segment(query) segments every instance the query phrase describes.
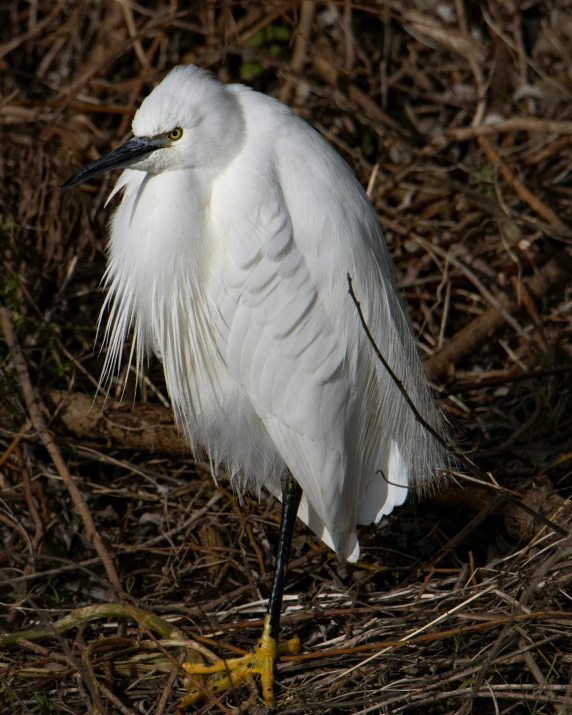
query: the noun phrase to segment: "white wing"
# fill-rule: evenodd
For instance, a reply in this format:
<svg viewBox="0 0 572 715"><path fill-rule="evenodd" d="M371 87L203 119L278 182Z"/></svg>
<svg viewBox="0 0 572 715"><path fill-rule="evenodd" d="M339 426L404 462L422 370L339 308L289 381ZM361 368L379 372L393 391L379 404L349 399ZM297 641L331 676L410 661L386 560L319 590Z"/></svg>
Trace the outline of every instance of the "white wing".
<svg viewBox="0 0 572 715"><path fill-rule="evenodd" d="M247 207L230 240L229 271L225 277L224 288L227 298L221 313L226 330L223 339L225 344L224 357L232 377L243 387L285 462L303 489L305 497L299 513L320 536L337 550L348 550L344 542L348 533L355 532L356 510L355 484L346 479L345 438L350 387L345 364L346 354L333 330L303 257L293 239L292 225L277 184L267 186L263 203L254 214ZM275 494L280 495L280 484L266 484Z"/></svg>
<svg viewBox="0 0 572 715"><path fill-rule="evenodd" d="M380 348L424 416L437 427L441 421L424 384L422 368L393 277L392 265L374 214L358 182L342 159L310 127L288 114L288 130L273 138L274 164L265 171L264 160L272 150L264 145L264 137L254 135L262 148L259 164L254 149L243 154L254 156L251 167L238 164L221 183L213 197L212 215L218 215L217 200L233 207L233 223L218 227L220 233L226 233L227 270L222 281L223 356L234 380L243 387L281 455L306 495L299 516L343 558L357 559L359 552L355 531L356 523L372 523L404 501L408 483L432 477L434 468L442 465L442 453L418 423L395 384L375 357L348 292L347 274L351 274L364 316ZM279 484L266 484L278 496Z"/></svg>

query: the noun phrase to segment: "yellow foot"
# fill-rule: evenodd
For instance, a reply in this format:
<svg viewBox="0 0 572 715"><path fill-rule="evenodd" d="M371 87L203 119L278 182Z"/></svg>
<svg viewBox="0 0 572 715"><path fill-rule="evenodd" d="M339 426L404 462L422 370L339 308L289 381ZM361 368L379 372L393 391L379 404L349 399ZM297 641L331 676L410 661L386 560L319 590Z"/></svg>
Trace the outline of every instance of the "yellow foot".
<svg viewBox="0 0 572 715"><path fill-rule="evenodd" d="M251 682L253 675L257 674L261 676L262 692L264 699L269 706L273 707L275 703L274 694L274 666L277 659L280 655L297 653L300 649L300 641L297 637L279 645L276 640L269 635L269 626L266 620L263 633L253 652L242 657L216 661L212 666L208 666L192 663L183 663L182 667L190 675L210 676L205 687L205 691L209 691L216 696L231 688L237 687L246 682ZM183 698L179 703L179 708L184 708L199 702L207 696L206 692L198 690Z"/></svg>

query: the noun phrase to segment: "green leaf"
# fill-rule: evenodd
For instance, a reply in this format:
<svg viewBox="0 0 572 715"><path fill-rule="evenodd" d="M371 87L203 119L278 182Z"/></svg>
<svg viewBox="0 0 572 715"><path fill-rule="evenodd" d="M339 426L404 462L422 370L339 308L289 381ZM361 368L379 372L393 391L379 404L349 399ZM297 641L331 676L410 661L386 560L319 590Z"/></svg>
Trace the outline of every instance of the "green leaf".
<svg viewBox="0 0 572 715"><path fill-rule="evenodd" d="M273 38L277 41L281 42L285 42L289 41L291 36L291 32L289 28L285 26L281 25L272 25L273 34Z"/></svg>
<svg viewBox="0 0 572 715"><path fill-rule="evenodd" d="M263 45L267 38L264 29L254 34L247 42L247 45L251 47L257 48Z"/></svg>
<svg viewBox="0 0 572 715"><path fill-rule="evenodd" d="M258 75L263 69L261 64L257 62L244 62L240 68L240 77L242 80L249 81Z"/></svg>

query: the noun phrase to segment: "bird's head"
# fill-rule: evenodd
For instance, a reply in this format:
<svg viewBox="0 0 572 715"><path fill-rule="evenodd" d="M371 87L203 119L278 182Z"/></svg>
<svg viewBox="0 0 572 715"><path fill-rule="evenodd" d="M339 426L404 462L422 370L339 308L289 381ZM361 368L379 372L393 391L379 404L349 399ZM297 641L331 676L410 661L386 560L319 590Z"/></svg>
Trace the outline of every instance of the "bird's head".
<svg viewBox="0 0 572 715"><path fill-rule="evenodd" d="M142 103L134 118L132 126L134 137L118 148L83 168L64 183L61 190L77 185L115 168L128 168L153 174L180 169L206 169L214 173L221 172L240 150L244 133L244 123L240 106L235 95L213 77L193 65L184 65L174 68Z"/></svg>

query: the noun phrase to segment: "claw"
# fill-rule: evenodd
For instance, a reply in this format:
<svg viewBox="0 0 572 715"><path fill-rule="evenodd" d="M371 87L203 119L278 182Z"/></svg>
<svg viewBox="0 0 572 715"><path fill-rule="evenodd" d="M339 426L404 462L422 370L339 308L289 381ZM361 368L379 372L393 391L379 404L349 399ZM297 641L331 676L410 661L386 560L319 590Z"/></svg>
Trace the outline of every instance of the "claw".
<svg viewBox="0 0 572 715"><path fill-rule="evenodd" d="M263 633L254 650L243 657L217 661L211 666L193 663L183 663L183 667L189 675L202 675L211 676L208 680L206 689L211 691L214 695L218 695L231 688L235 688L246 682L252 681L252 676L256 674L261 677L262 694L267 705L273 708L275 704L274 691L274 665L280 655L297 653L300 649L300 641L297 637L280 644L270 635L269 623L265 621ZM205 698L206 694L201 691L194 691L180 700L178 708L185 708L198 702Z"/></svg>

